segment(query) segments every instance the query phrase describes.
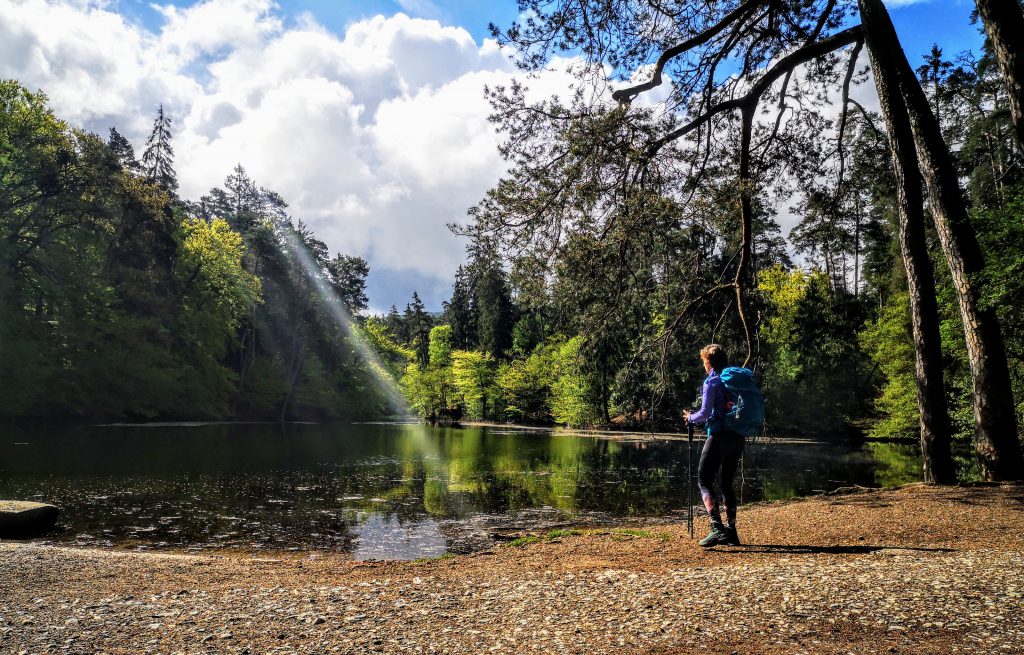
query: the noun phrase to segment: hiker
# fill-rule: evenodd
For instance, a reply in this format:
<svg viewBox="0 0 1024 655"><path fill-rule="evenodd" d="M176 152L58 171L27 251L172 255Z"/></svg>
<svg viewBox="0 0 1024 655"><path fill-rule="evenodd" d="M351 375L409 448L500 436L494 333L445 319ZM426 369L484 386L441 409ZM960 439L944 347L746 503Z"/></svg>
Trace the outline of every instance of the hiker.
<svg viewBox="0 0 1024 655"><path fill-rule="evenodd" d="M724 418L734 402L720 375L728 365L728 358L723 346L710 343L699 352L707 375L703 385L701 409L696 412L684 410L683 418L691 423L707 423L707 438L700 456L698 468L698 483L704 505L710 517L710 533L698 543L703 547L719 545L740 545L736 527L737 498L733 486L733 480L744 446L744 436L724 427ZM717 474L725 507L727 523L723 524L719 512L718 499L711 489Z"/></svg>

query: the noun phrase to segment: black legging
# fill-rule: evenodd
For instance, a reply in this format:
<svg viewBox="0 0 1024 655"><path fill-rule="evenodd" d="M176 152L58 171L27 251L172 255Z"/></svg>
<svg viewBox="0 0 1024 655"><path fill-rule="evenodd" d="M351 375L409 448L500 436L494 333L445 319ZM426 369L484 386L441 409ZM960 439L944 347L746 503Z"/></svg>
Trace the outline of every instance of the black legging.
<svg viewBox="0 0 1024 655"><path fill-rule="evenodd" d="M713 502L712 518L718 518L718 498L712 490L716 475L720 475L719 483L724 501L728 522L733 525L736 515L737 503L733 483L734 476L744 447L744 436L725 430L708 437L701 453L698 469L698 483L703 499L711 498Z"/></svg>

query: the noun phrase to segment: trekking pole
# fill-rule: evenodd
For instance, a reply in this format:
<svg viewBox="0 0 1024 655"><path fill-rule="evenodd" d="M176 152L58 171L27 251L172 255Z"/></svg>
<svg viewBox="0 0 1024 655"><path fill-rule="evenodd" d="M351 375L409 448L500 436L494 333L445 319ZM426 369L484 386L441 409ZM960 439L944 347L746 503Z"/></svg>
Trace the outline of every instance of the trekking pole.
<svg viewBox="0 0 1024 655"><path fill-rule="evenodd" d="M687 434L688 438L687 443L688 461L687 459L688 497L688 526L691 539L694 538L693 509L692 494L692 488L693 484L692 477L692 448L694 429L693 424L687 421Z"/></svg>

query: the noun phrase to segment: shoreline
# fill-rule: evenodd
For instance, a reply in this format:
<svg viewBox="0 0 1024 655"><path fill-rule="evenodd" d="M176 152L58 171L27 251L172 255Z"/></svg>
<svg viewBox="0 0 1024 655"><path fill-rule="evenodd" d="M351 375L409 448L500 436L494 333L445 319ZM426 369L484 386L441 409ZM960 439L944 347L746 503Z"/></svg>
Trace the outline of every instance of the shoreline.
<svg viewBox="0 0 1024 655"><path fill-rule="evenodd" d="M660 441L687 441L689 437L685 432L656 432L633 430L619 430L599 428L573 428L557 426L537 426L479 421L461 421L459 427L477 427L526 432L546 432L558 436L575 436L604 439L614 441L642 443ZM815 445L833 443L826 439L811 437L787 437L775 435L763 435L748 439L748 443L791 445ZM702 430L694 430L693 441L705 441L706 433ZM916 443L911 440L906 443Z"/></svg>
<svg viewBox="0 0 1024 655"><path fill-rule="evenodd" d="M618 429L605 427L575 428L553 425L536 425L473 420L475 421L460 421L448 427L461 428L484 428L517 432L541 432L561 436L575 436L625 442L688 441L687 433L675 431L647 431L635 429ZM52 421L37 419L17 419L10 424L24 428L54 427L71 428L188 428L210 426L281 425L281 421L265 420L167 420L131 422L127 421L102 422ZM916 444L917 440L913 438L878 438L841 436L834 438L818 435L784 436L780 434L768 434L750 438L753 443L768 444L803 445L828 444L838 441L852 441ZM415 417L392 417L387 419L351 421L287 421L282 424L288 426L331 425L417 425L430 426L430 423ZM702 429L695 429L693 441L703 441L706 435Z"/></svg>
<svg viewBox="0 0 1024 655"><path fill-rule="evenodd" d="M82 549L0 541L0 652L53 653L217 652L232 653L521 652L618 653L888 653L1013 652L1024 640L1024 627L1012 618L1024 615L1024 485L941 487L916 484L894 489L867 490L740 507L739 526L745 546L702 549L688 536L685 524L652 525L642 530L559 534L520 546L504 545L480 553L418 562L355 562L331 554L299 553L294 558ZM981 539L976 526L987 526Z"/></svg>

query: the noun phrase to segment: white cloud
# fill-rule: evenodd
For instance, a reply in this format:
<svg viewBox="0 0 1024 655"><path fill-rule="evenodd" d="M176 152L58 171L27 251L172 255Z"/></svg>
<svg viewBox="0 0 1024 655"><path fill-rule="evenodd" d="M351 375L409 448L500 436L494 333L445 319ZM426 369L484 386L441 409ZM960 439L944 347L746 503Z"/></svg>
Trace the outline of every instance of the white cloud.
<svg viewBox="0 0 1024 655"><path fill-rule="evenodd" d="M182 195L194 199L222 180L240 162L257 182L278 191L290 203L293 215L306 221L335 250L367 256L372 268L391 281L404 274L411 282L397 297L372 298L376 306L402 301L415 288L444 288L464 256L461 245L444 224L461 218L505 170L496 148L499 139L487 121L490 109L482 96L483 85L509 83L514 68L493 42L476 43L467 30L400 14L355 22L341 35L330 33L307 14L287 23L272 0L206 0L185 8L153 4L164 23L156 32L127 21L115 11L117 3L44 0L0 1L0 77L11 77L46 92L57 115L101 134L114 125L141 149L159 103L174 120L176 163ZM553 73L531 83L545 95L568 85L564 73ZM430 2L415 0L403 7L412 14L435 13Z"/></svg>
<svg viewBox="0 0 1024 655"><path fill-rule="evenodd" d="M207 0L184 9L171 5L162 6L157 4L150 5L164 17L165 23L160 33L160 46L168 54L172 53L179 57L181 63L186 63L203 54L214 54L223 49L258 45L265 39L281 30L281 21L272 12L276 5L269 0Z"/></svg>

